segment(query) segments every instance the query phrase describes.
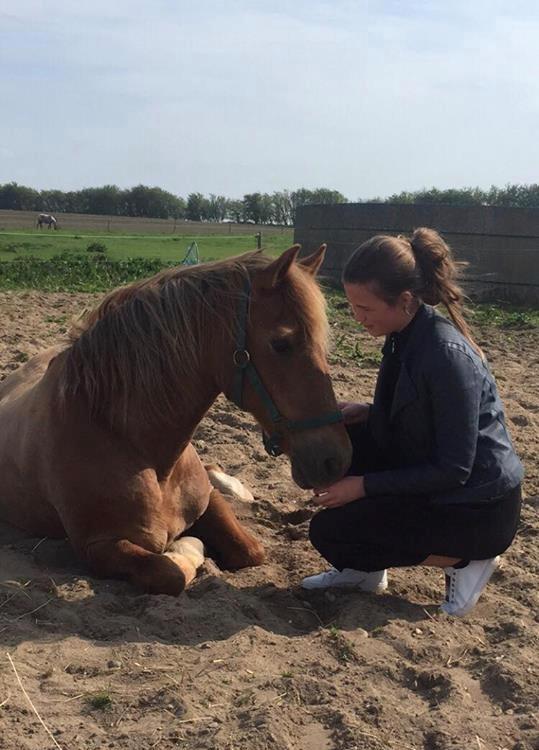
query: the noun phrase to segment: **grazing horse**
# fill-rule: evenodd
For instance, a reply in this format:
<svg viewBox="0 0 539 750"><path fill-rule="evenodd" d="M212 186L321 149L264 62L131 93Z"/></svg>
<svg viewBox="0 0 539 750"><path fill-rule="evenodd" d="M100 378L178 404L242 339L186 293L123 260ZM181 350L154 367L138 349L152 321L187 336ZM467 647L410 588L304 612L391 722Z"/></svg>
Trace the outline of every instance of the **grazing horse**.
<svg viewBox="0 0 539 750"><path fill-rule="evenodd" d="M36 227L40 229L43 228L43 225L47 225L48 230L52 228L56 230L57 228L57 221L54 216L47 214L41 213L38 217Z"/></svg>
<svg viewBox="0 0 539 750"><path fill-rule="evenodd" d="M220 392L254 416L269 437L270 450L288 454L294 479L301 487L326 486L345 474L351 458L351 446L338 412L326 361L327 322L324 301L314 277L322 261L325 247L300 262L296 257L300 246L293 246L274 261L258 252L203 265L168 269L151 278L115 290L72 332L70 341L35 356L0 384L0 519L38 536L67 536L76 552L97 576L127 579L148 592L178 595L193 578L203 559L203 542L222 566L231 569L261 564L264 554L262 546L241 527L227 501L212 485L191 441L192 433Z"/></svg>

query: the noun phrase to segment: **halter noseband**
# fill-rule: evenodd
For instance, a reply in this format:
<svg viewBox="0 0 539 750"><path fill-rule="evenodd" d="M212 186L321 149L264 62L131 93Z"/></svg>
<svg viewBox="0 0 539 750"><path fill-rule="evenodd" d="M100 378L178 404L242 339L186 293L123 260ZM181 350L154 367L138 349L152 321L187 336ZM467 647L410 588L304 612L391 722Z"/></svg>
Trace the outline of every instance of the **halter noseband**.
<svg viewBox="0 0 539 750"><path fill-rule="evenodd" d="M344 421L341 412L337 411L315 417L299 420L288 420L283 418L261 379L251 359L250 354L246 347L247 328L251 291L250 279L246 278L245 287L240 303L238 337L232 359L236 369L235 373L231 401L243 410L243 393L244 377L247 377L251 385L260 398L273 423L273 432L269 435L263 431L263 441L266 451L272 456L281 455L283 451L281 446L282 430L295 431L305 430L338 423Z"/></svg>

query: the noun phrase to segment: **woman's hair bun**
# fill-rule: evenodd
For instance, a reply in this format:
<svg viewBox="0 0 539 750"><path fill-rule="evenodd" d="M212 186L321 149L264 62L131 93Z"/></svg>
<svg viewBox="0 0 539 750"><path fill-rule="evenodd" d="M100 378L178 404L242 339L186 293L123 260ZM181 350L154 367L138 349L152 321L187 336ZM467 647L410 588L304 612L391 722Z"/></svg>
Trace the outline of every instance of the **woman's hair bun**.
<svg viewBox="0 0 539 750"><path fill-rule="evenodd" d="M456 268L449 247L438 233L432 229L422 227L415 230L410 238L410 242L414 256L422 274L423 280L422 288L418 290L420 296L427 304L436 305L443 301L447 290L447 284L451 285L456 277Z"/></svg>

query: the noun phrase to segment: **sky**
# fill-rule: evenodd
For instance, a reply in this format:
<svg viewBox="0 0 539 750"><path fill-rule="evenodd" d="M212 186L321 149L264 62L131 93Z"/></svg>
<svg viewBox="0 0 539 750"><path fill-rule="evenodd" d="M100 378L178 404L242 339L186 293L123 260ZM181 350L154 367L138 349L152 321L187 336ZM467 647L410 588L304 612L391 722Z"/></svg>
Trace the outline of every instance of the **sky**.
<svg viewBox="0 0 539 750"><path fill-rule="evenodd" d="M539 182L539 4L532 0L222 0L3 0L0 9L0 183L14 181L37 189L71 190L113 183L123 188L139 184L158 186L184 197L191 191L240 198L247 192L325 187L340 191L352 201L434 186L440 189Z"/></svg>

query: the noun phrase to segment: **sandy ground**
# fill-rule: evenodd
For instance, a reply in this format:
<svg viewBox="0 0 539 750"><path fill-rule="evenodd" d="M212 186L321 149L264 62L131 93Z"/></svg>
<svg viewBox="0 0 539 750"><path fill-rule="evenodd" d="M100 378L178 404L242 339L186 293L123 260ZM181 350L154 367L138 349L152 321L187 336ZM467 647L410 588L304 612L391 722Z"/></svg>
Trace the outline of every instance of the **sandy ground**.
<svg viewBox="0 0 539 750"><path fill-rule="evenodd" d="M236 573L222 573L209 561L189 590L178 598L142 595L124 582L95 580L74 558L66 542L25 538L0 526L0 749L182 748L330 750L412 750L539 750L539 652L538 537L539 330L506 331L486 326L477 331L497 377L516 444L527 468L526 497L519 535L473 614L458 621L436 613L444 592L441 572L429 569L391 571L389 591L382 595L302 592L300 578L324 566L307 541L308 497L291 482L287 460L267 457L252 419L220 400L197 431L196 444L205 461L216 462L251 488L256 500L235 505L238 513L268 548L268 564ZM72 315L93 302L92 296L30 293L0 293L0 378L60 336ZM333 371L338 396L358 399L370 397L376 369L353 366L334 356ZM359 337L366 350L373 344Z"/></svg>

